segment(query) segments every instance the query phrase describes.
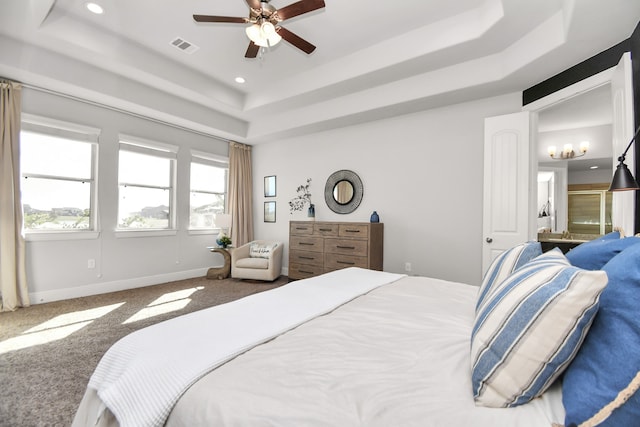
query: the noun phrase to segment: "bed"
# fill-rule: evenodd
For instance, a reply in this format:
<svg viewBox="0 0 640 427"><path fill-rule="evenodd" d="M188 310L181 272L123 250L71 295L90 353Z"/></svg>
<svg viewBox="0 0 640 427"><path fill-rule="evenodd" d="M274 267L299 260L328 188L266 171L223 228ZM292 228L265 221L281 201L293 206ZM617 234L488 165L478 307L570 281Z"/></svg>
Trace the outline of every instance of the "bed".
<svg viewBox="0 0 640 427"><path fill-rule="evenodd" d="M562 425L565 420L561 382L554 380L528 402L507 407L487 407L479 404L474 394L473 347L471 337L478 333L479 290L477 286L423 277L416 277L352 268L348 268L316 277L293 282L279 288L164 322L133 333L119 342L104 356L92 378L74 420L73 426L345 426L501 426L536 427ZM511 261L510 271L516 270L516 261ZM192 371L185 375L176 371Z"/></svg>

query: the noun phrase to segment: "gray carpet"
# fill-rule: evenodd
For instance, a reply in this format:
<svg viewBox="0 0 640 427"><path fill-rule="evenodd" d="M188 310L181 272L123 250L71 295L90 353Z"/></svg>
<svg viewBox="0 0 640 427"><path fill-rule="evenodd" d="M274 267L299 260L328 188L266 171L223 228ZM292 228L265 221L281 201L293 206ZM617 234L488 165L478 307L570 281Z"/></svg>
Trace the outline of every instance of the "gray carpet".
<svg viewBox="0 0 640 427"><path fill-rule="evenodd" d="M91 375L104 352L120 338L137 329L183 314L230 301L252 294L280 286L288 282L288 278L282 276L274 282L241 281L236 279L210 280L203 278L190 279L126 291L37 305L7 313L0 313L0 426L40 427L47 426L69 427Z"/></svg>

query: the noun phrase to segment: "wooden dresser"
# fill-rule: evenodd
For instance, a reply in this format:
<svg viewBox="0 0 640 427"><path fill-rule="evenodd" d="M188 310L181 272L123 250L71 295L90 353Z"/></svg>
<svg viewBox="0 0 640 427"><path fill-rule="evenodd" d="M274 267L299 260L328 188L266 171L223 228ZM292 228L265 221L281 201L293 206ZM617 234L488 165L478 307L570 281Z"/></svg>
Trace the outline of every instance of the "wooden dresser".
<svg viewBox="0 0 640 427"><path fill-rule="evenodd" d="M383 270L383 223L333 222L290 221L289 262L288 274L290 279L301 279L352 266L378 270Z"/></svg>

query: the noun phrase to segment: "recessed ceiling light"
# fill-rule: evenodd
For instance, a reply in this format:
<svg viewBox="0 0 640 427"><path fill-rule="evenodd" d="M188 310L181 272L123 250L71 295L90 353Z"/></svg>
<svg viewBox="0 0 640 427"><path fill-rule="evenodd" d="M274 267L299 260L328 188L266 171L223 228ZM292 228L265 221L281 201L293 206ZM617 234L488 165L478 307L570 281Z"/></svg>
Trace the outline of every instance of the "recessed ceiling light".
<svg viewBox="0 0 640 427"><path fill-rule="evenodd" d="M237 83L242 84L246 82L246 80L242 77L236 77L235 80Z"/></svg>
<svg viewBox="0 0 640 427"><path fill-rule="evenodd" d="M86 8L91 12L95 14L103 14L104 12L104 10L99 4L91 2L89 2L85 4Z"/></svg>

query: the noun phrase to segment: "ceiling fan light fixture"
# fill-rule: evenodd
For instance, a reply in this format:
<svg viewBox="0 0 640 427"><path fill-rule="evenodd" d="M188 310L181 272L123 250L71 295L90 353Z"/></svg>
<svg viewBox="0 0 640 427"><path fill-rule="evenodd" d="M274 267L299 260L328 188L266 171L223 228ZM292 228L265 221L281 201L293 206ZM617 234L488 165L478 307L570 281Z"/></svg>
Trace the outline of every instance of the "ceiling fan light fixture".
<svg viewBox="0 0 640 427"><path fill-rule="evenodd" d="M262 37L268 39L275 34L276 34L276 30L274 25L270 22L266 21L261 24L260 29Z"/></svg>
<svg viewBox="0 0 640 427"><path fill-rule="evenodd" d="M269 46L273 46L280 42L282 39L282 38L279 34L275 33L267 39L267 40Z"/></svg>
<svg viewBox="0 0 640 427"><path fill-rule="evenodd" d="M254 43L259 46L264 47L270 47L275 45L280 42L282 38L276 31L274 26L270 22L266 22L261 24L254 24L246 28L246 33L248 38ZM269 24L271 30L266 26L265 28L265 24ZM268 34L269 30L272 33Z"/></svg>
<svg viewBox="0 0 640 427"><path fill-rule="evenodd" d="M257 42L261 40L260 31L260 26L257 24L253 24L246 28L246 34L248 38L252 41L257 44Z"/></svg>

